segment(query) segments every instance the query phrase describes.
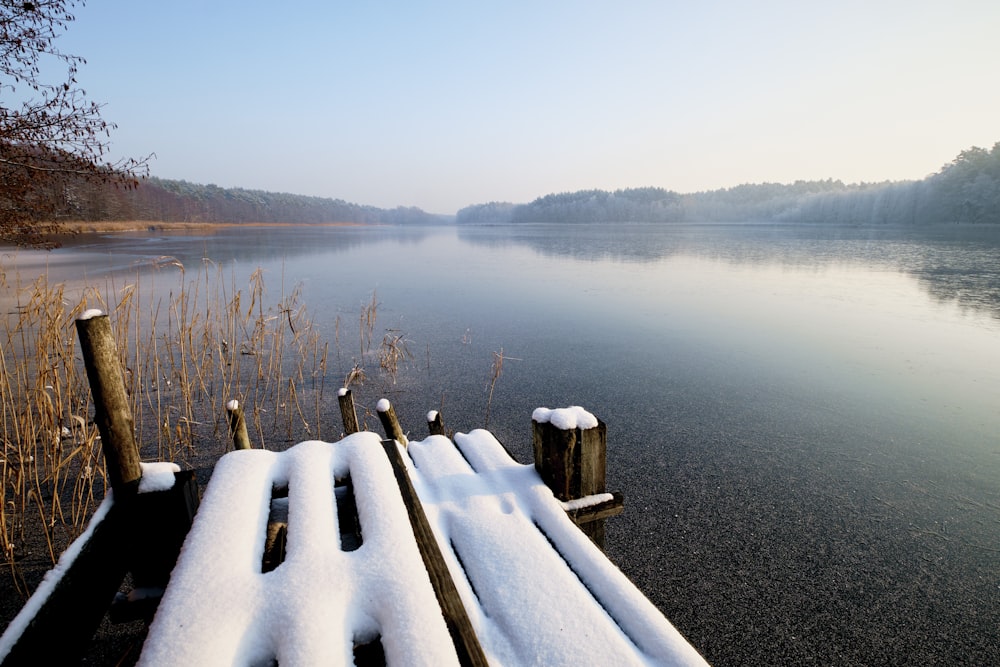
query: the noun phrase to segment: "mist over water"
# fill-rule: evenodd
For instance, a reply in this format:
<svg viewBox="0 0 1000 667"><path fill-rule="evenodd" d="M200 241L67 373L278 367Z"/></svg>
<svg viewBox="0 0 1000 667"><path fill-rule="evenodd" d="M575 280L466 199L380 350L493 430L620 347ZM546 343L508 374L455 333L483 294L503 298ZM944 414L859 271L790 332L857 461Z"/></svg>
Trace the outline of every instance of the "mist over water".
<svg viewBox="0 0 1000 667"><path fill-rule="evenodd" d="M1000 660L1000 300L1000 242L995 231L964 227L909 230L788 226L523 225L457 228L233 229L211 234L141 233L78 237L53 253L19 252L14 260L22 279L47 266L50 279L127 280L139 270L156 277L174 267L149 268L156 257L175 257L191 276L209 261L238 286L260 265L270 291L303 286L303 301L336 350L327 383L338 384L361 355L353 341L362 304L378 294L378 327L404 333L413 358L388 391L405 426L420 436L427 409L442 409L447 426L463 432L483 425L492 357L500 349L507 359L493 396L489 427L524 462L531 461L530 418L532 408L582 405L608 423L609 487L625 492L626 512L608 523L608 553L713 664L987 664Z"/></svg>

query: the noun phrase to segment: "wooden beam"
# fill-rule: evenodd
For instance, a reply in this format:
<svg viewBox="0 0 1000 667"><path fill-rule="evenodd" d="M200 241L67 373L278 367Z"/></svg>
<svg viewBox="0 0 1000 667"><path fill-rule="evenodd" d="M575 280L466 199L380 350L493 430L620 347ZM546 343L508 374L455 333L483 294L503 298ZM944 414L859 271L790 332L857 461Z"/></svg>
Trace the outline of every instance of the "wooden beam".
<svg viewBox="0 0 1000 667"><path fill-rule="evenodd" d="M593 505L573 510L567 510L567 515L578 525L608 518L622 514L624 511L624 503L623 494L619 492L612 492L613 498Z"/></svg>
<svg viewBox="0 0 1000 667"><path fill-rule="evenodd" d="M394 440L388 439L381 442L388 457L410 519L411 527L451 636L461 665L480 667L489 665L439 547L435 536L407 472L400 452Z"/></svg>

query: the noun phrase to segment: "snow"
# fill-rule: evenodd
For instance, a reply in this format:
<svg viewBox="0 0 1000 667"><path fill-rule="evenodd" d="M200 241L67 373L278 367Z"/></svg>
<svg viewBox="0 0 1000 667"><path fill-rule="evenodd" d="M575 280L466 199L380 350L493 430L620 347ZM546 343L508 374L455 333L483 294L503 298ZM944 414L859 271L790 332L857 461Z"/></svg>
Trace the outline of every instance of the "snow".
<svg viewBox="0 0 1000 667"><path fill-rule="evenodd" d="M342 397L347 395L350 390L347 388L341 388L339 389L338 390L338 397Z"/></svg>
<svg viewBox="0 0 1000 667"><path fill-rule="evenodd" d="M380 638L388 664L457 665L455 650L414 537L391 466L377 434L362 431L334 443L307 440L284 452L240 450L224 455L217 464L153 622L139 660L140 665L352 664L354 644ZM477 430L450 439L436 435L398 448L488 661L496 665L705 665L704 660L648 600L567 517L567 510L611 500L611 494L600 494L567 503L558 502L531 465L517 464L489 431ZM6 655L110 508L110 493L80 538L73 543L0 639L0 660ZM361 529L362 544L352 552L342 550L334 485L350 476ZM272 571L261 573L266 528L273 505L286 508L287 536L285 560ZM533 419L585 428L597 419L581 408L536 411ZM177 465L144 463L141 492L170 488ZM287 489L287 498L273 498L275 489Z"/></svg>
<svg viewBox="0 0 1000 667"><path fill-rule="evenodd" d="M448 630L438 609L434 593L422 562L389 462L376 433L355 433L334 444L312 441L301 443L281 454L262 450L241 450L224 455L217 465L152 626L139 663L144 665L265 664L275 659L283 665L351 664L354 639L381 636L388 664L457 665ZM273 571L261 574L261 562L272 487L288 487L288 536L286 560ZM354 552L341 551L333 486L336 479L349 475L352 479L364 543Z"/></svg>
<svg viewBox="0 0 1000 667"><path fill-rule="evenodd" d="M533 465L518 465L489 431L477 430L467 434L455 434L455 446L444 436L433 436L409 445L408 452L416 467L410 473L491 664L507 665L705 665L703 660L667 620L567 517L564 508L540 479Z"/></svg>
<svg viewBox="0 0 1000 667"><path fill-rule="evenodd" d="M162 462L150 463L140 462L142 474L139 485L139 493L145 493L168 490L174 486L175 480L175 473L180 471L180 467L176 464L168 462Z"/></svg>
<svg viewBox="0 0 1000 667"><path fill-rule="evenodd" d="M391 408L391 404L387 399L383 398L377 402L376 407L377 412L383 413L388 412Z"/></svg>
<svg viewBox="0 0 1000 667"><path fill-rule="evenodd" d="M578 428L584 430L596 427L598 423L598 418L580 406L572 406L567 408L552 409L541 407L535 409L532 415L533 421L540 423L549 423L562 430L572 430Z"/></svg>
<svg viewBox="0 0 1000 667"><path fill-rule="evenodd" d="M283 453L247 449L226 454L217 465L149 633L140 660L141 665L236 664L351 664L353 643L380 636L388 664L453 665L458 661L416 543L388 460L375 433L354 433L337 443L302 442ZM498 665L705 665L704 661L652 604L635 587L572 522L532 466L515 463L489 431L478 430L454 437L432 436L399 449L489 662ZM269 573L260 570L272 488L288 489L288 537L285 561ZM364 542L356 551L344 552L340 547L334 480L350 475ZM571 409L576 424L587 423L586 415Z"/></svg>
<svg viewBox="0 0 1000 667"><path fill-rule="evenodd" d="M240 405L238 400L232 399L226 403L226 410L230 412L234 412L234 411L238 410Z"/></svg>
<svg viewBox="0 0 1000 667"><path fill-rule="evenodd" d="M81 320L87 320L105 315L104 311L97 309L88 309L81 314L78 319Z"/></svg>
<svg viewBox="0 0 1000 667"><path fill-rule="evenodd" d="M565 511L573 511L593 506L613 500L614 496L610 493L604 493L602 494L596 494L576 499L560 502Z"/></svg>
<svg viewBox="0 0 1000 667"><path fill-rule="evenodd" d="M433 422L437 419L439 412L436 410L432 410L427 413L426 417L426 421L429 423Z"/></svg>

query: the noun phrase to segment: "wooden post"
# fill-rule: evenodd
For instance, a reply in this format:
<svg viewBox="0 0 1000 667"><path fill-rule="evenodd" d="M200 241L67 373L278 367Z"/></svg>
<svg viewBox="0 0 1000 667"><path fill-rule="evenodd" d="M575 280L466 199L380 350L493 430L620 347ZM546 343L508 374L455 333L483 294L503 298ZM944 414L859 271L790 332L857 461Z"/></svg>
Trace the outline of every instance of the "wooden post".
<svg viewBox="0 0 1000 667"><path fill-rule="evenodd" d="M404 503L406 507L416 542L456 650L460 666L485 666L489 664L486 657L439 546L415 489L407 473L402 456L394 440L383 440L382 445L388 457Z"/></svg>
<svg viewBox="0 0 1000 667"><path fill-rule="evenodd" d="M545 483L560 501L569 501L606 493L606 425L600 420L578 407L554 411L543 409L536 410L532 418L534 459L536 469ZM581 514L587 519L578 523L583 531L600 547L604 547L604 519L601 515ZM621 497L619 493L612 504L620 507Z"/></svg>
<svg viewBox="0 0 1000 667"><path fill-rule="evenodd" d="M393 407L389 401L383 398L377 403L376 410L383 427L388 438L395 440L404 446L408 446L408 440L402 430Z"/></svg>
<svg viewBox="0 0 1000 667"><path fill-rule="evenodd" d="M102 440L102 447L112 488L117 495L137 493L141 473L140 459L134 432L134 422L130 409L119 358L108 316L100 310L88 310L75 322L95 407L95 418Z"/></svg>
<svg viewBox="0 0 1000 667"><path fill-rule="evenodd" d="M441 415L439 411L433 410L427 413L428 428L430 435L446 435Z"/></svg>
<svg viewBox="0 0 1000 667"><path fill-rule="evenodd" d="M233 442L234 449L239 450L251 449L251 444L245 420L244 412L238 400L233 399L226 404L226 408L229 420L230 432Z"/></svg>
<svg viewBox="0 0 1000 667"><path fill-rule="evenodd" d="M338 392L338 400L343 422L345 435L359 432L359 425L352 393L349 388L341 388Z"/></svg>

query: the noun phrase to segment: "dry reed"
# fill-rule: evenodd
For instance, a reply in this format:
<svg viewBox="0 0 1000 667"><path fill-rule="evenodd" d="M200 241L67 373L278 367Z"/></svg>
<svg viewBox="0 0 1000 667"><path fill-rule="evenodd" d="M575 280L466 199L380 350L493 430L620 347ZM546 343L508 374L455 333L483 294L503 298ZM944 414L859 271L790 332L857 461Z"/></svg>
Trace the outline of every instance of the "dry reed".
<svg viewBox="0 0 1000 667"><path fill-rule="evenodd" d="M53 562L61 546L80 532L107 488L99 437L91 416L90 393L77 348L74 320L86 308L99 307L111 316L143 458L188 463L220 456L228 446L224 404L234 397L246 408L254 439L262 444L281 431L287 439L318 436L329 350L302 303L299 287L268 301L262 271L256 271L242 290L208 259L195 272L173 257L161 257L141 267L123 285L119 276L109 277L103 288L85 287L71 298L64 285L50 285L44 275L24 286L17 275L0 269L0 303L5 311L0 331L0 473L3 495L0 510L0 559L19 581L18 569L26 544L43 541ZM371 308L363 312L366 337L362 345L369 345L375 325L374 294ZM310 404L316 416L306 416ZM302 400L312 392L313 403Z"/></svg>
<svg viewBox="0 0 1000 667"><path fill-rule="evenodd" d="M320 438L325 383L331 350L304 306L300 287L270 297L260 268L243 284L206 258L199 266L186 266L175 257L163 256L136 266L134 272L111 274L102 286L91 285L69 292L64 284L50 284L44 275L24 285L13 266L0 266L0 419L0 480L3 494L0 509L0 562L8 568L20 593L25 594L21 566L39 567L38 557L25 558L30 545L44 545L46 560L54 562L62 548L82 530L109 487L99 437L92 415L91 397L77 343L74 321L85 309L98 307L109 314L121 358L142 459L173 461L191 468L210 464L231 446L224 404L236 398L244 408L251 440L262 446L308 438ZM343 386L362 385L373 374L394 385L402 364L413 359L404 333L387 328L377 349L373 351L379 304L375 291L361 307L358 323L360 358L349 361ZM344 366L339 315L334 323L336 366ZM489 402L505 360L502 350L495 355ZM363 429L379 422L369 408L363 408Z"/></svg>

